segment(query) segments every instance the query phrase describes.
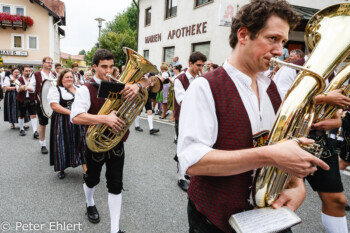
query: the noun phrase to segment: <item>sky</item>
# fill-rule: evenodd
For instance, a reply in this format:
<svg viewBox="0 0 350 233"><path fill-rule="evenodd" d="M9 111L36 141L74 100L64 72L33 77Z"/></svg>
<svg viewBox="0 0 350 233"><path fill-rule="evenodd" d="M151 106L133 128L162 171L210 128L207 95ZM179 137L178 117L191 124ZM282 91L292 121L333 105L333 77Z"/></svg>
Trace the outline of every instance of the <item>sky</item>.
<svg viewBox="0 0 350 233"><path fill-rule="evenodd" d="M119 13L123 12L127 7L131 5L132 0L64 0L60 0L65 3L66 11L66 26L61 27L65 30L66 37L61 40L61 52L65 52L76 56L82 49L89 50L93 47L98 40L99 29L98 22L93 19L101 17L107 20L103 22L102 30L104 27L106 22L112 20Z"/></svg>

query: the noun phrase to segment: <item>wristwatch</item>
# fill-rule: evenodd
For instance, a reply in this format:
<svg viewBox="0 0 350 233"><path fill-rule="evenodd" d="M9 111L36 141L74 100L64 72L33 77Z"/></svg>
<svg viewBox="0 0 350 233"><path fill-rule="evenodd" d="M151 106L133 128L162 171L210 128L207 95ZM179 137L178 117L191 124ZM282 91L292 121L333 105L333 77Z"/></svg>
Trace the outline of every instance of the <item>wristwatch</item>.
<svg viewBox="0 0 350 233"><path fill-rule="evenodd" d="M141 92L142 88L142 85L140 83L136 83L139 88L139 92Z"/></svg>

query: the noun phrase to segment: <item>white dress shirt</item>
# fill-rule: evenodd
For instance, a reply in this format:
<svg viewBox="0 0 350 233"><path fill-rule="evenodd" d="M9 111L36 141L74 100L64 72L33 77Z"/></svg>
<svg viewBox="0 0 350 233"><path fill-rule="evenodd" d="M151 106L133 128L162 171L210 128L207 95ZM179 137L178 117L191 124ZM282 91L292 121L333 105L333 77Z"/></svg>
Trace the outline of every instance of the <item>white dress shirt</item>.
<svg viewBox="0 0 350 233"><path fill-rule="evenodd" d="M3 87L10 87L11 85L10 79L13 79L13 77L11 74L10 76L6 76L4 79L3 83Z"/></svg>
<svg viewBox="0 0 350 233"><path fill-rule="evenodd" d="M89 89L84 85L81 86L81 87L77 89L75 96L75 99L72 105L71 112L71 120L76 116L82 113L88 112L88 109L89 111L91 105L90 94ZM94 78L93 78L97 84L101 84L101 80L94 76Z"/></svg>
<svg viewBox="0 0 350 233"><path fill-rule="evenodd" d="M169 78L169 75L167 71L166 71L162 73L162 78L167 79Z"/></svg>
<svg viewBox="0 0 350 233"><path fill-rule="evenodd" d="M30 82L28 86L32 88L33 90L32 94L33 93L35 93L36 89L36 79L34 75L34 72L33 74L30 78ZM50 70L49 76L47 76L45 72L41 71L42 81L42 82L47 79L51 79L52 80L56 79L52 72Z"/></svg>
<svg viewBox="0 0 350 233"><path fill-rule="evenodd" d="M216 114L215 102L211 90L209 83L205 78L201 77L195 79L187 90L182 104L179 125L179 138L177 148L177 153L180 164L180 175L184 175L189 167L195 164L205 155L212 150L217 139L218 131L218 122ZM258 99L251 87L252 79L235 68L226 61L223 67L234 83L238 91L249 117L252 131L252 135L264 130L270 130L273 125L275 117L274 109L266 91L270 84L271 80L262 74L258 74L257 81L260 103L259 107Z"/></svg>
<svg viewBox="0 0 350 233"><path fill-rule="evenodd" d="M186 90L184 88L181 82L181 81L176 78L174 82L174 86L175 98L178 104L181 105L179 104L183 101L185 94ZM192 76L188 70L187 70L185 74L190 84L199 76L194 77Z"/></svg>
<svg viewBox="0 0 350 233"><path fill-rule="evenodd" d="M19 84L18 86L17 84L16 87L17 92L19 91L17 90L21 87L19 86L20 85L21 85L22 85L18 79L14 82L18 84ZM25 83L25 85L29 85L28 84L30 81L30 79L27 81L25 77L22 76L23 79ZM26 91L26 98L29 98L29 91Z"/></svg>
<svg viewBox="0 0 350 233"><path fill-rule="evenodd" d="M278 89L282 100L283 100L288 90L289 90L297 75L296 70L292 68L285 66L283 66L277 71L273 79Z"/></svg>
<svg viewBox="0 0 350 233"><path fill-rule="evenodd" d="M0 86L3 86L3 84L5 76L5 72L3 71L4 72L0 73Z"/></svg>
<svg viewBox="0 0 350 233"><path fill-rule="evenodd" d="M53 86L49 88L48 96L47 97L49 104L54 103L58 103L59 105L60 99L60 95L58 90L57 87L53 87ZM61 86L59 87L61 92L62 98L64 100L71 100L75 97L72 94L67 91L65 87L61 87Z"/></svg>

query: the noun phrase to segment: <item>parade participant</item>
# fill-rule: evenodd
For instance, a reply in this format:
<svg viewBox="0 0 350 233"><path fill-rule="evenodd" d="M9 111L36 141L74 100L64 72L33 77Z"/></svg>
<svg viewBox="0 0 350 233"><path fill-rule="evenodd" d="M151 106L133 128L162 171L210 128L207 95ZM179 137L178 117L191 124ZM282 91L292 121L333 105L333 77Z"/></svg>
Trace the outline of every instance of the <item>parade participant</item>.
<svg viewBox="0 0 350 233"><path fill-rule="evenodd" d="M211 70L213 63L211 60L208 60L206 63L206 72L212 71Z"/></svg>
<svg viewBox="0 0 350 233"><path fill-rule="evenodd" d="M119 79L119 74L120 76L119 69L118 67L117 67L113 67L112 76L117 79Z"/></svg>
<svg viewBox="0 0 350 233"><path fill-rule="evenodd" d="M35 72L33 76L31 76L29 85L26 89L31 93L35 93L36 101L36 110L39 121L39 131L38 129L39 137L39 141L41 148L41 153L44 154L48 154L48 151L46 146L45 133L46 126L48 123L48 119L43 113L41 107L40 101L39 99L41 88L43 81L47 79L54 80L55 78L52 72L51 71L53 62L52 58L48 57L44 57L42 61L42 63L43 67L41 71Z"/></svg>
<svg viewBox="0 0 350 233"><path fill-rule="evenodd" d="M85 82L82 75L78 72L79 67L78 63L73 63L71 66L71 67L73 74L74 80L74 84L78 86L84 84Z"/></svg>
<svg viewBox="0 0 350 233"><path fill-rule="evenodd" d="M169 88L170 84L168 83L172 82L172 80L169 76L168 67L166 63L164 63L160 66L161 72L161 78L160 78L163 83L163 92L162 111L162 115L158 118L163 119L164 119L168 116L167 109L168 111L167 104L167 100Z"/></svg>
<svg viewBox="0 0 350 233"><path fill-rule="evenodd" d="M11 129L15 129L15 123L18 123L18 114L16 98L17 95L16 86L14 82L20 77L20 72L19 68L12 68L11 73L10 75L6 76L5 77L3 85L5 87L6 93L5 91L4 106L4 121L8 121L11 125L10 127Z"/></svg>
<svg viewBox="0 0 350 233"><path fill-rule="evenodd" d="M0 68L0 102L3 98L3 83L5 76L5 72L3 68Z"/></svg>
<svg viewBox="0 0 350 233"><path fill-rule="evenodd" d="M283 44L287 41L289 31L294 28L299 22L300 17L289 3L283 0L252 0L249 4L242 6L233 19L229 40L232 51L231 55L224 65L195 80L190 86L181 105L181 113L179 123L179 137L177 150L180 164L180 173L191 175L191 182L187 193L189 198L188 209L189 232L213 233L220 232L234 232L228 222L230 215L253 208L249 201L253 170L266 166L274 166L292 175L291 181L271 207L276 208L286 206L295 211L305 199L305 187L302 178L316 171L315 164L325 170L330 169L324 162L300 148L297 142L290 140L273 145L253 148L253 135L263 130L270 130L273 125L276 112L281 101L276 87L273 81L264 76L262 72L268 69L271 57L282 56ZM312 140L300 137L301 144L311 144Z"/></svg>
<svg viewBox="0 0 350 233"><path fill-rule="evenodd" d="M56 79L57 78L58 78L60 72L62 68L61 64L60 63L56 63L55 66L55 70L52 72Z"/></svg>
<svg viewBox="0 0 350 233"><path fill-rule="evenodd" d="M174 112L175 118L175 126L176 138L179 134L179 118L181 110L181 106L186 92L191 83L199 76L202 69L207 59L205 55L200 52L193 52L189 58L189 67L185 72L176 77L174 84L175 98ZM188 187L188 184L183 173L178 172L178 185L182 190L187 191ZM175 155L174 160L178 163L177 155ZM179 167L179 163L177 166Z"/></svg>
<svg viewBox="0 0 350 233"><path fill-rule="evenodd" d="M25 119L27 112L30 115L33 132L33 137L38 140L39 136L37 129L38 125L37 127L38 122L36 116L36 111L35 94L33 93L29 93L27 89L28 85L29 85L30 79L29 77L31 73L30 67L25 65L24 67L23 65L23 76L19 77L16 81L17 85L16 84L17 95L16 97L19 114L20 135L25 137L24 124Z"/></svg>
<svg viewBox="0 0 350 233"><path fill-rule="evenodd" d="M173 64L171 65L175 66L180 65L179 61L179 57L177 56L176 55L173 59Z"/></svg>
<svg viewBox="0 0 350 233"><path fill-rule="evenodd" d="M173 122L175 122L175 92L174 90L175 80L180 74L182 69L182 65L181 64L176 66L175 66L173 70L174 70L174 74L173 81L174 83L172 87L172 108L171 110L173 111L173 115L171 119L168 121ZM175 144L178 136L177 131L176 130L175 135L175 142L174 140ZM168 96L169 98L169 95Z"/></svg>
<svg viewBox="0 0 350 233"><path fill-rule="evenodd" d="M90 71L85 72L84 77L84 78L87 82L91 80L93 76L91 69Z"/></svg>
<svg viewBox="0 0 350 233"><path fill-rule="evenodd" d="M48 100L51 107L54 111L51 118L50 139L50 165L54 165L54 171L58 171L57 175L59 179L65 179L65 174L64 170L69 167L76 167L82 164L85 175L86 169L86 163L83 155L85 148L83 137L84 137L84 130L82 126L71 123L70 120L71 106L74 100L76 88L73 84L74 80L72 72L68 69L63 69L57 79L57 87L50 87L48 95Z"/></svg>
<svg viewBox="0 0 350 233"><path fill-rule="evenodd" d="M99 214L95 205L93 196L96 186L100 180L100 174L103 164L106 164L106 174L108 193L108 203L110 212L111 228L111 233L121 232L119 229L119 223L121 208L123 182L122 182L124 159L124 148L122 139L119 144L107 152L97 153L91 151L87 148L84 155L87 163L87 171L84 177L85 183L83 184L86 200L87 213L89 221L97 224L100 220ZM98 89L102 80L106 81L110 81L106 74L112 72L114 61L113 54L107 50L100 49L95 52L93 59L94 68L97 73L92 80L77 90L74 102L72 106L71 118L74 124L89 125L106 124L114 130L118 131L122 129L125 123L115 115L115 110L108 115L96 115L106 100L97 97ZM148 84L148 79L142 79L136 84L128 84L120 93L127 99L132 100L142 88L146 88ZM126 141L127 133L124 139Z"/></svg>

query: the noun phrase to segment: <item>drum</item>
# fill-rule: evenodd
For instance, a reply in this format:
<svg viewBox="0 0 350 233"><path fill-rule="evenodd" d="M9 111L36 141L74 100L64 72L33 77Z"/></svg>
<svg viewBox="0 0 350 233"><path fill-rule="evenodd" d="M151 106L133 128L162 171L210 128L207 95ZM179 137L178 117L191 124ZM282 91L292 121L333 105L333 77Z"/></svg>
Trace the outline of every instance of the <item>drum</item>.
<svg viewBox="0 0 350 233"><path fill-rule="evenodd" d="M51 108L47 98L50 87L56 87L56 85L57 85L55 80L49 80L47 79L43 81L40 93L40 104L43 115L47 117L48 118L50 118L53 112L53 111Z"/></svg>
<svg viewBox="0 0 350 233"><path fill-rule="evenodd" d="M155 93L156 93L160 92L163 88L163 84L161 80L156 76L151 76L150 79L151 77L151 81L152 83L150 88L150 92Z"/></svg>

